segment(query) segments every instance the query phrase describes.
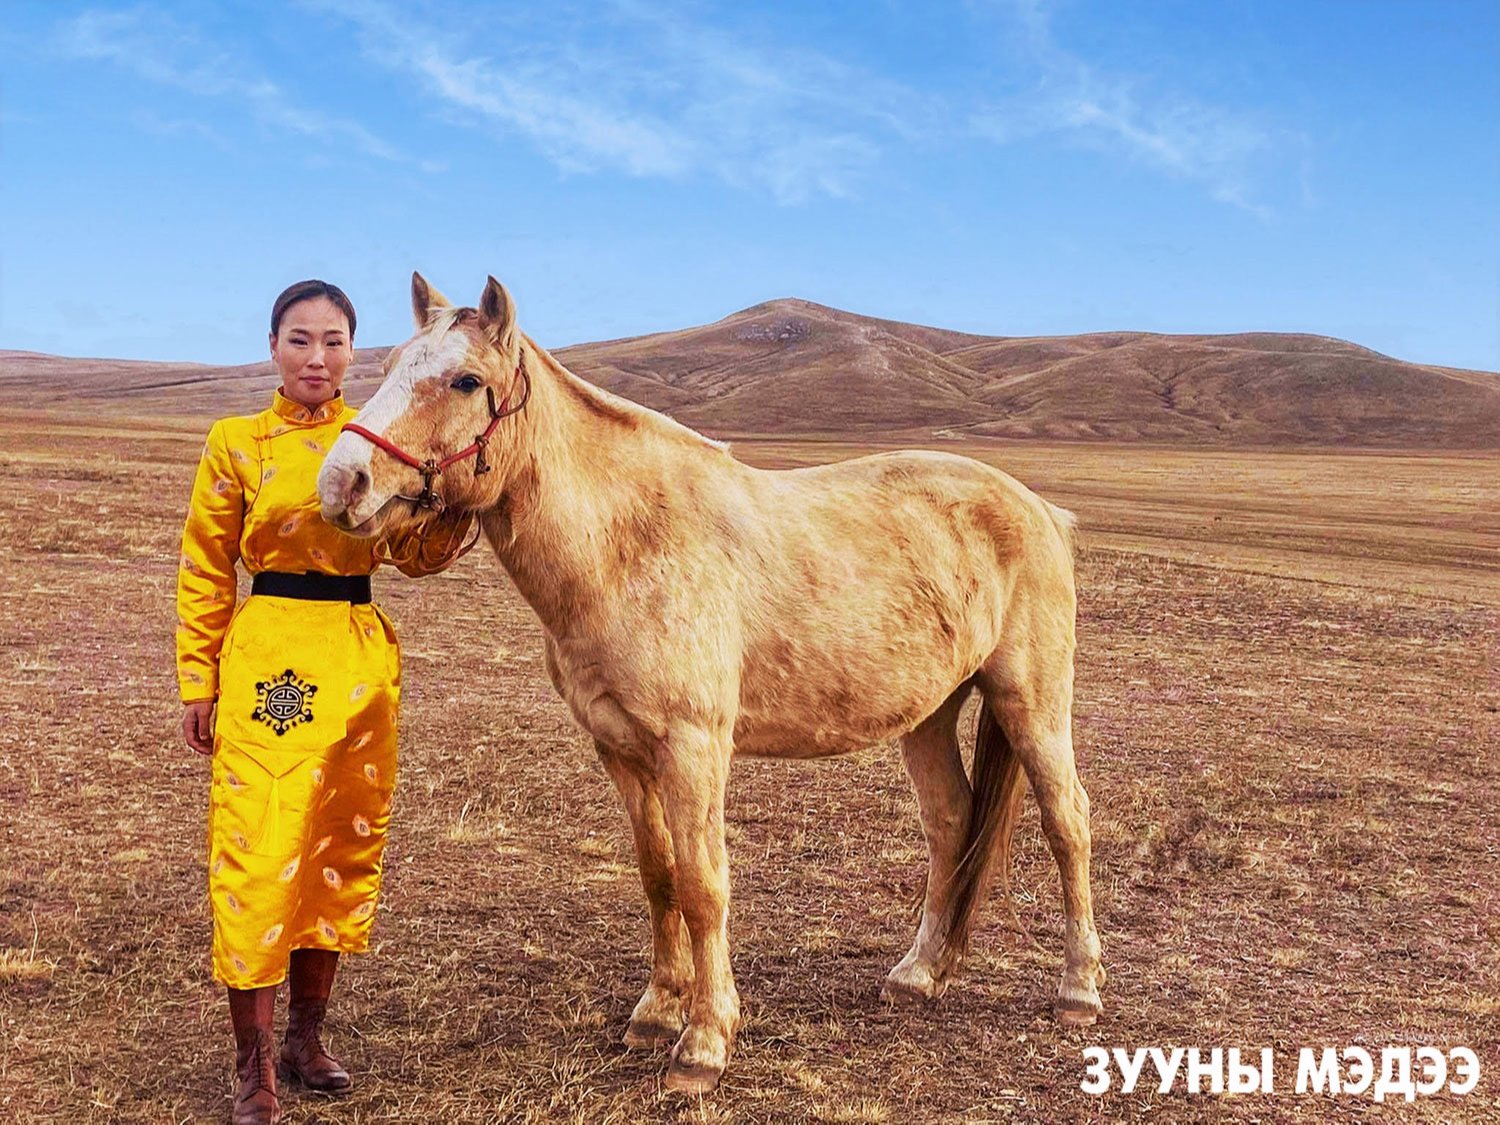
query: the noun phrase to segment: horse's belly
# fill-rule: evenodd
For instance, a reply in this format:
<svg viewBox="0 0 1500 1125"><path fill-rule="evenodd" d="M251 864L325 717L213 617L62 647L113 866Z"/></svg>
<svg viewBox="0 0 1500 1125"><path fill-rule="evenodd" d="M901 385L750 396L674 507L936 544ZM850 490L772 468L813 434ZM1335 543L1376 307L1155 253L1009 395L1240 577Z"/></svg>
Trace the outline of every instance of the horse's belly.
<svg viewBox="0 0 1500 1125"><path fill-rule="evenodd" d="M935 710L959 686L961 676L935 677L918 689L899 691L875 689L861 692L856 685L842 683L815 690L789 690L758 699L750 692L742 701L734 732L735 753L759 757L817 758L844 754L908 732Z"/></svg>
<svg viewBox="0 0 1500 1125"><path fill-rule="evenodd" d="M770 758L807 759L837 756L863 748L888 736L855 737L844 731L825 731L811 732L783 727L751 727L743 730L737 726L733 751L739 756Z"/></svg>
<svg viewBox="0 0 1500 1125"><path fill-rule="evenodd" d="M975 670L994 645L993 637L979 635L984 621L952 611L947 628L916 616L881 613L882 598L867 593L846 605L803 602L803 615L780 631L763 633L749 649L742 664L735 737L736 752L760 756L817 757L845 753L908 732L934 712Z"/></svg>

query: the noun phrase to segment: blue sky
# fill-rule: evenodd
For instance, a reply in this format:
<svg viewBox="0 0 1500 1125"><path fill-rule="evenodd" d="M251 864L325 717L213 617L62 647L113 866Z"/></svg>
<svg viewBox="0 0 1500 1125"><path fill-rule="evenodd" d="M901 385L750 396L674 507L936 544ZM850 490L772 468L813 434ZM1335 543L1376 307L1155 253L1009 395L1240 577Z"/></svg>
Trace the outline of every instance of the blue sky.
<svg viewBox="0 0 1500 1125"><path fill-rule="evenodd" d="M474 302L489 272L512 288L527 330L548 346L696 325L773 296L798 296L858 312L1005 336L1127 329L1180 332L1299 331L1343 337L1409 360L1500 370L1500 4L1454 0L1241 0L730 3L624 0L614 3L355 2L78 4L8 0L0 33L0 346L78 355L241 362L263 357L269 301L289 281L317 275L345 286L361 311L358 345L392 344L409 335L408 275L415 267L456 300Z"/></svg>

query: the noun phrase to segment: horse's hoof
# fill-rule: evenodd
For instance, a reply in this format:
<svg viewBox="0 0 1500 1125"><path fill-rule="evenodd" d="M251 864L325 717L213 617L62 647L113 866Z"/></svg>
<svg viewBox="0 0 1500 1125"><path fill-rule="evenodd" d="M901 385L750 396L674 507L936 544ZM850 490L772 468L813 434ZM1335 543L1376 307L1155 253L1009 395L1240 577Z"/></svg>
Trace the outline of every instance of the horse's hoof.
<svg viewBox="0 0 1500 1125"><path fill-rule="evenodd" d="M1077 999L1059 999L1054 1006L1055 1015L1060 1025L1073 1028L1082 1028L1094 1025L1102 1010L1102 1006L1097 1000L1090 1004L1086 1001Z"/></svg>
<svg viewBox="0 0 1500 1125"><path fill-rule="evenodd" d="M923 1006L936 1002L946 990L947 981L937 979L927 967L915 962L903 962L889 973L882 987L881 996L882 1000L892 1005Z"/></svg>
<svg viewBox="0 0 1500 1125"><path fill-rule="evenodd" d="M681 1033L681 1026L674 1027L658 1021L632 1019L622 1039L624 1046L633 1049L650 1049L665 1043L674 1043Z"/></svg>
<svg viewBox="0 0 1500 1125"><path fill-rule="evenodd" d="M622 1041L627 1048L646 1049L664 1042L673 1043L679 1038L686 1023L683 997L651 983L646 989L632 1012Z"/></svg>
<svg viewBox="0 0 1500 1125"><path fill-rule="evenodd" d="M937 1002L937 995L924 991L920 988L906 982L899 982L888 979L883 985L881 991L881 1000L893 1006L904 1007L925 1007Z"/></svg>
<svg viewBox="0 0 1500 1125"><path fill-rule="evenodd" d="M717 1067L705 1064L682 1064L674 1059L669 1067L666 1078L666 1088L668 1092L691 1095L702 1095L710 1093L716 1088L723 1072L723 1067Z"/></svg>
<svg viewBox="0 0 1500 1125"><path fill-rule="evenodd" d="M689 1023L672 1052L666 1079L666 1090L672 1093L703 1095L715 1090L728 1062L732 1042L722 1034L705 1026ZM738 1024L737 1012L731 1024Z"/></svg>

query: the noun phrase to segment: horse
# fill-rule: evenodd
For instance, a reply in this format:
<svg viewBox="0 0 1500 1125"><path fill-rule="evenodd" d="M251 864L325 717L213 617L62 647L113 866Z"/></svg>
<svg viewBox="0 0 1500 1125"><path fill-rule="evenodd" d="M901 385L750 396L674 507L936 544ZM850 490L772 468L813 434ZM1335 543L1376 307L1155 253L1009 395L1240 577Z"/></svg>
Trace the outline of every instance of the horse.
<svg viewBox="0 0 1500 1125"><path fill-rule="evenodd" d="M730 960L724 801L734 754L812 759L897 738L917 801L930 860L917 935L882 987L887 1001L931 1002L943 994L965 954L975 914L997 867L1008 891L1009 848L1027 778L1062 880L1065 958L1054 1013L1067 1026L1094 1023L1105 976L1091 904L1089 802L1075 765L1071 728L1076 603L1072 517L992 466L946 452L887 452L817 467L765 471L736 460L728 446L578 378L518 328L512 295L491 276L476 307L456 307L417 274L412 279L415 334L386 357L384 381L327 455L317 483L323 518L354 536L391 536L430 520L471 516L544 628L546 673L596 750L628 813L653 934L651 975L623 1036L632 1049L673 1042L665 1086L689 1094L713 1090L727 1065L742 1016ZM970 778L964 768L957 731L961 707L976 689L983 698Z"/></svg>

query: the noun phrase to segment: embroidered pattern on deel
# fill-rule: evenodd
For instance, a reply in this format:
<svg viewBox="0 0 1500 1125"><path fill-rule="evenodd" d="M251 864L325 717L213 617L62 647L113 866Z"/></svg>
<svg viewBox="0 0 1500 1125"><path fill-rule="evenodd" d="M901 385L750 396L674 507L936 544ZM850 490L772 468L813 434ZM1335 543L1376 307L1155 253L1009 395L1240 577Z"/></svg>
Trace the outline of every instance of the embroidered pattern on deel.
<svg viewBox="0 0 1500 1125"><path fill-rule="evenodd" d="M286 669L281 675L270 680L256 682L258 702L250 717L271 727L278 736L284 735L291 727L313 721L312 700L317 690L316 686L297 677L291 669Z"/></svg>

